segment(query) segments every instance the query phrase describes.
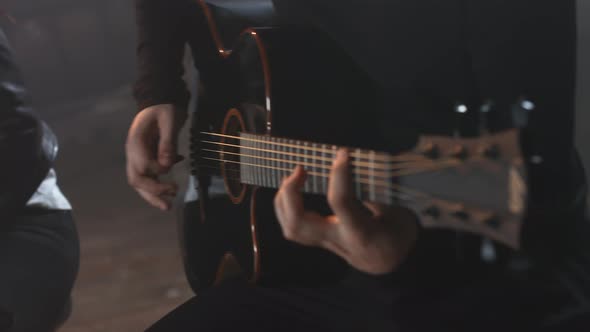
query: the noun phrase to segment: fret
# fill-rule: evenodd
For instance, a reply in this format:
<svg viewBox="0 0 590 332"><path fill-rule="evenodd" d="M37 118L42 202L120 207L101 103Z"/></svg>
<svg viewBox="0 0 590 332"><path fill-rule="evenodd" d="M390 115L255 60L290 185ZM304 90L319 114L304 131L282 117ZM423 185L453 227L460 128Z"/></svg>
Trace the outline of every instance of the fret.
<svg viewBox="0 0 590 332"><path fill-rule="evenodd" d="M247 141L248 147L251 148L246 151L248 155L248 159L249 165L247 165L247 167L249 171L250 183L255 185L256 184L256 180L255 169L251 164L253 164L254 160L252 156L250 156L254 153L252 148L254 147L254 143L251 141ZM250 134L246 137L251 138Z"/></svg>
<svg viewBox="0 0 590 332"><path fill-rule="evenodd" d="M248 167L250 170L252 182L252 184L257 185L258 185L257 181L256 168L255 166L251 166L255 163L255 159L252 155L256 154L254 149L253 149L255 146L255 142L249 140L248 144L251 149L249 149L247 153L248 153L249 157L248 157L250 164ZM253 136L249 136L250 139Z"/></svg>
<svg viewBox="0 0 590 332"><path fill-rule="evenodd" d="M274 168L274 163L272 159L274 154L274 147L271 143L270 145L271 140L270 140L269 136L265 136L265 151L266 156L264 158L266 162L265 172L266 176L267 187L274 187L274 175L276 170Z"/></svg>
<svg viewBox="0 0 590 332"><path fill-rule="evenodd" d="M288 169L290 168L288 150L289 152L289 147L287 146L282 146L280 147L281 155L281 170L279 173L278 178L278 182L279 188L282 184L283 180L286 175L288 175ZM288 144L288 140L282 139L278 141L283 144Z"/></svg>
<svg viewBox="0 0 590 332"><path fill-rule="evenodd" d="M357 162L351 168L354 174L354 185L357 199L362 200L364 199L363 194L363 190L360 171L361 173L361 170L359 164L361 160L361 156L362 152L361 149L356 148L355 153L356 157L353 157L352 160Z"/></svg>
<svg viewBox="0 0 590 332"><path fill-rule="evenodd" d="M247 169L245 165L245 161L243 157L244 149L244 140L239 140L239 146L240 144L239 151L239 155L240 153L238 160L240 163L240 172L239 177L240 175L240 181L243 183L248 183L247 174ZM239 136L243 137L241 134Z"/></svg>
<svg viewBox="0 0 590 332"><path fill-rule="evenodd" d="M369 155L369 197L370 201L375 202L376 198L375 174L375 152L370 150Z"/></svg>
<svg viewBox="0 0 590 332"><path fill-rule="evenodd" d="M271 154L267 151L269 147L267 142L268 140L268 136L263 136L263 142L261 142L262 148L265 151L261 151L261 157L262 155L261 161L263 165L263 167L261 167L261 171L263 176L263 179L264 187L270 187L271 185L270 178L269 174L270 175L272 171L269 159L270 155Z"/></svg>
<svg viewBox="0 0 590 332"><path fill-rule="evenodd" d="M266 173L267 171L265 167L266 166L265 153L262 149L265 149L264 136L260 136L256 138L259 140L258 145L258 153L257 164L259 165L258 169L260 174L260 183L262 187L266 187L268 186Z"/></svg>
<svg viewBox="0 0 590 332"><path fill-rule="evenodd" d="M274 139L269 136L266 136L267 145L266 149L270 150L272 152L267 152L267 154L270 158L271 160L267 162L270 167L271 168L266 168L270 171L268 173L267 171L269 187L274 188L276 188L276 174L277 172L276 167L276 163L275 159L277 155L275 149L276 148L274 144L270 144L274 142Z"/></svg>
<svg viewBox="0 0 590 332"><path fill-rule="evenodd" d="M290 145L287 147L288 157L287 157L289 162L287 168L290 170L285 173L287 173L286 176L290 175L292 169L294 169L296 165L295 158L292 154L294 153L292 146L293 144L293 140L287 140L287 143Z"/></svg>
<svg viewBox="0 0 590 332"><path fill-rule="evenodd" d="M258 182L257 169L254 165L256 161L257 160L253 157L256 153L255 149L256 143L253 141L249 141L249 145L252 149L251 148L248 152L250 161L250 165L249 166L252 178L252 182L254 185L258 185ZM252 136L249 137L252 138Z"/></svg>
<svg viewBox="0 0 590 332"><path fill-rule="evenodd" d="M323 164L323 160L322 162L321 158L317 158L321 156L321 151L319 151L320 147L318 144L314 143L312 146L314 147L313 154L316 158L315 158L314 157L315 172L321 174L325 172L321 167ZM320 188L320 183L323 176L317 175L315 177L314 175L314 180L313 184L314 192L318 194L322 192Z"/></svg>
<svg viewBox="0 0 590 332"><path fill-rule="evenodd" d="M277 149L278 151L277 156L278 160L280 160L277 164L280 169L280 170L277 171L275 179L276 183L276 188L280 187L284 171L282 170L286 168L285 161L285 147L282 145L277 145ZM280 139L276 139L275 142L282 143L280 144L285 143Z"/></svg>
<svg viewBox="0 0 590 332"><path fill-rule="evenodd" d="M256 185L260 186L262 183L261 168L257 166L260 162L258 158L257 158L260 154L259 147L260 149L260 143L258 140L254 140L256 141L253 141L254 145L254 148L252 152L254 164L255 177L255 181Z"/></svg>
<svg viewBox="0 0 590 332"><path fill-rule="evenodd" d="M304 149L306 158L305 162L307 169L308 175L306 180L309 184L308 185L308 191L309 193L313 193L313 179L316 177L308 173L310 173L314 172L313 161L312 156L312 150L309 149L310 145L308 142L303 142Z"/></svg>
<svg viewBox="0 0 590 332"><path fill-rule="evenodd" d="M328 177L325 176L321 178L321 192L325 194L328 192ZM324 158L328 158L328 152L327 154L328 148L329 147L325 144L322 144L321 149L322 147L322 150L320 154L320 157Z"/></svg>
<svg viewBox="0 0 590 332"><path fill-rule="evenodd" d="M385 203L390 205L394 203L393 195L389 195L392 191L393 190L388 187L384 187L383 192L382 190L384 198L382 203ZM392 164L388 157L386 165L386 183L388 184L392 184L393 182L392 169Z"/></svg>
<svg viewBox="0 0 590 332"><path fill-rule="evenodd" d="M307 172L309 171L309 167L304 165L308 164L307 151L304 147L305 143L299 142L298 142L300 158L303 165L303 167L306 171ZM309 193L310 191L310 185L309 176L308 176L304 183L304 187L303 189L305 193Z"/></svg>
<svg viewBox="0 0 590 332"><path fill-rule="evenodd" d="M293 167L289 161L291 160L291 156L289 155L290 151L290 149L288 145L281 147L282 157L281 159L282 161L281 171L279 175L279 185L280 187L283 183L283 179L291 173L290 170ZM289 144L289 140L285 139L281 139L281 143L285 144Z"/></svg>
<svg viewBox="0 0 590 332"><path fill-rule="evenodd" d="M309 174L313 172L314 172L313 161L313 159L311 159L312 153L313 152L309 149L310 145L308 142L302 142L303 148L304 146L305 162L305 167L307 171L308 175L306 179L306 183L305 184L306 192L311 193L313 193L313 181L315 177L316 176Z"/></svg>
<svg viewBox="0 0 590 332"><path fill-rule="evenodd" d="M250 155L251 153L252 155L252 151L251 147L253 146L252 142L248 140L247 142L246 140L246 146L249 148L245 150L245 154L249 155L247 156L246 158L248 165L244 165L247 170L248 175L249 183L252 184L256 181L255 180L253 172L254 171L251 165L253 161L252 159L253 159Z"/></svg>
<svg viewBox="0 0 590 332"><path fill-rule="evenodd" d="M282 145L285 142L281 139L277 139L274 141L282 144L277 145L277 149L279 152L277 156L277 158L281 161L277 163L277 164L280 169L277 172L275 180L277 185L276 188L279 188L281 184L283 176L284 171L282 170L286 168L285 159L285 147Z"/></svg>

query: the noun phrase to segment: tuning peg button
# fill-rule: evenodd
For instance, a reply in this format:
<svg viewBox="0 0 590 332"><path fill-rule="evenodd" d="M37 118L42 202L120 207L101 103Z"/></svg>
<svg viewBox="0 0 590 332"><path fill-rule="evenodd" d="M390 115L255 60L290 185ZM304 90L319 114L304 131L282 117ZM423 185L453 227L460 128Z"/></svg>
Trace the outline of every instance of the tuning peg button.
<svg viewBox="0 0 590 332"><path fill-rule="evenodd" d="M495 215L484 220L485 225L486 225L494 229L496 229L500 228L501 224L501 221L499 217Z"/></svg>
<svg viewBox="0 0 590 332"><path fill-rule="evenodd" d="M517 127L522 128L527 127L529 119L529 114L536 109L536 105L530 100L524 98L520 98L516 104L512 108L512 113L514 125Z"/></svg>
<svg viewBox="0 0 590 332"><path fill-rule="evenodd" d="M462 146L457 146L453 151L452 155L453 157L461 160L465 160L469 157L469 153L466 147Z"/></svg>
<svg viewBox="0 0 590 332"><path fill-rule="evenodd" d="M440 152L438 146L434 144L432 144L424 150L423 155L430 159L438 159L440 156Z"/></svg>
<svg viewBox="0 0 590 332"><path fill-rule="evenodd" d="M431 206L424 210L423 214L432 218L437 219L440 217L441 213L440 209L439 208L435 206Z"/></svg>
<svg viewBox="0 0 590 332"><path fill-rule="evenodd" d="M484 149L483 153L487 158L496 160L497 159L500 157L500 149L498 145L494 144L495 145L491 145Z"/></svg>
<svg viewBox="0 0 590 332"><path fill-rule="evenodd" d="M470 215L466 211L460 210L461 211L457 211L452 214L454 217L462 221L467 221L470 219Z"/></svg>

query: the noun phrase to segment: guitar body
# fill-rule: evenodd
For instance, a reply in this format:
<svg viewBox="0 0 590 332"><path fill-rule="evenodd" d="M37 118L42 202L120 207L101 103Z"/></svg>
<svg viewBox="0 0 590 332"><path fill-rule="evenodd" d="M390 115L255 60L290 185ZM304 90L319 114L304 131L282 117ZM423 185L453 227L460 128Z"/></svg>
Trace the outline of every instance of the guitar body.
<svg viewBox="0 0 590 332"><path fill-rule="evenodd" d="M222 62L225 67L216 78L227 83L222 91L211 91L207 86L221 86L202 81L206 93L201 99L200 107L193 120L192 135L193 160L198 159L199 150L204 149L202 132L215 132L233 136L241 133L264 134L300 139L313 139L336 144L359 144L359 136L364 135L369 145L370 131L363 128L362 121L370 121L359 112L363 109L374 109L372 84L353 63L333 42L313 32L263 28L246 30L241 36L230 54L223 57ZM198 180L201 230L196 240L199 256L193 269L198 281L196 288L207 287L228 277L238 277L262 284L277 284L318 285L342 277L347 266L338 258L322 250L303 247L284 240L274 213L273 200L276 191L242 184L231 176L239 173L239 166L223 163L219 172L212 171L220 161L211 160L211 164L193 165L193 172ZM211 178L222 178L227 196L212 196L209 192ZM309 204L328 213L323 197L309 197ZM239 149L225 146L227 153L238 153Z"/></svg>

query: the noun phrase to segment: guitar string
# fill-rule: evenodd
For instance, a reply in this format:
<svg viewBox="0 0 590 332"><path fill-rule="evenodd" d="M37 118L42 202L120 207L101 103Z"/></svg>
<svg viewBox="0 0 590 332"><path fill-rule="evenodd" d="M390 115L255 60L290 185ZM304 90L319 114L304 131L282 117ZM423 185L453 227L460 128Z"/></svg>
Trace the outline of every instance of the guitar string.
<svg viewBox="0 0 590 332"><path fill-rule="evenodd" d="M311 159L319 161L318 165L331 165L334 160L334 157L324 157L310 154L306 154L284 151L279 151L270 149L258 148L250 146L239 145L221 142L209 141L201 141L204 143L215 145L220 145L219 150L215 150L203 148L199 150L205 151L216 152L225 153L230 151L224 150L221 147L225 146L263 152L270 154L302 158L307 159ZM368 167L375 169L390 170L391 168L380 168L379 166L384 165L379 163L361 161L357 158L351 158L351 163L353 166ZM435 162L434 160L415 160L413 161L397 162L391 167L394 168L400 168L406 165L414 165L422 163L426 163L427 164ZM278 161L285 161L284 158ZM447 159L453 159L452 157Z"/></svg>
<svg viewBox="0 0 590 332"><path fill-rule="evenodd" d="M301 150L313 150L327 154L334 155L334 150L286 143L280 142L273 142L269 140L247 138L216 133L202 132L204 134L245 141L257 142L272 145L278 145L295 148ZM381 158L391 162L395 162L395 160L403 160L408 164L413 164L407 162L409 160L414 162L426 160L429 165L436 162L423 156L390 156L376 155L377 159ZM432 197L431 195L411 188L404 187L394 183L388 183L386 186L424 197ZM430 169L421 170L417 170L405 173L399 172L398 176L414 174L418 172L431 171L437 170L440 167L432 167L431 165ZM321 158L311 155L299 155L303 158L312 159L320 159L328 162L332 162L333 158ZM278 153L274 150L262 149L258 149L278 154L282 154L298 156L298 154L286 152L282 151ZM460 159L456 158L448 158L450 165L444 168L460 163ZM363 156L363 153L368 154L357 148L351 155L354 156ZM480 160L484 160L483 156L475 156L470 159ZM234 145L230 145L236 147L243 147L258 150L255 148L246 146ZM283 160L282 163L294 164L292 162ZM219 144L222 142L209 142L213 144ZM228 151L219 151L219 153L228 153ZM363 184L372 184L369 182L363 181ZM283 171L291 172L292 170L283 169ZM317 168L323 168L316 165L313 166ZM353 167L353 171L359 168ZM249 157L254 157L251 155L245 155ZM331 147L336 149L336 146ZM273 138L269 136L270 140Z"/></svg>
<svg viewBox="0 0 590 332"><path fill-rule="evenodd" d="M201 149L201 151L216 153L223 155L231 155L250 158L265 161L273 161L285 164L306 166L318 169L331 169L332 167L331 163L311 163L303 161L288 160L270 157L265 157L260 155L239 153L221 150L205 149ZM369 175L372 177L383 177L388 178L391 173L389 172L396 170L415 169L432 167L438 163L459 163L454 159L449 158L449 159L442 160L435 162L430 162L431 165L426 166L422 163L418 163L414 166L415 163L404 163L403 167L399 166L385 171L380 170L376 171L372 171L370 167L362 168L354 167L356 173L365 175ZM273 153L277 155L281 153Z"/></svg>
<svg viewBox="0 0 590 332"><path fill-rule="evenodd" d="M380 189L376 191L368 186L359 186L359 188L363 193L371 193L371 189L379 197L377 201L383 198L387 199L386 203L391 203L391 200L402 200L413 202L440 200L440 198L422 191L394 183L384 185L381 183L377 183L373 186ZM238 170L225 169L225 173L235 173L224 177L230 180L243 181L240 177L241 172ZM215 166L202 165L199 167L220 171L220 166ZM361 184L370 185L372 182L364 181L360 181ZM319 192L325 194L328 188ZM454 202L446 200L450 203ZM218 173L213 175L219 175ZM327 178L329 176L323 176ZM237 174L237 176L233 175Z"/></svg>
<svg viewBox="0 0 590 332"><path fill-rule="evenodd" d="M227 143L221 142L209 141L203 140L202 143L221 146L236 148L246 149L250 150L276 154L277 155L289 156L308 159L313 160L330 163L334 161L334 157L325 157L308 154L303 154L294 152L280 151L269 149L262 148L251 146L247 146ZM380 163L370 163L361 161L357 158L353 158L351 162L354 166L360 166L369 167L373 168L378 169L388 170L387 165ZM424 160L413 160L405 161L406 164L412 162L416 163L419 162L430 163L434 161L428 160ZM402 162L397 162L397 165L402 164ZM304 150L303 148L300 150Z"/></svg>
<svg viewBox="0 0 590 332"><path fill-rule="evenodd" d="M301 154L292 152L280 151L269 149L260 148L227 143L204 140L200 142L209 144L229 147L246 149L254 151L258 151L272 153L276 155L290 156L309 159L314 160L324 161L329 163L333 162L334 158L317 156L309 154ZM369 167L373 169L390 170L395 166L389 166L373 162L371 163L367 162L359 161L353 158L351 162L353 166ZM421 162L426 164L430 164L438 161L434 161L429 159L425 159L423 160L415 160L407 161L404 163L399 162L403 165L402 166L406 164L419 163ZM224 150L219 150L219 152L224 152ZM456 159L454 158L448 158L451 159Z"/></svg>
<svg viewBox="0 0 590 332"><path fill-rule="evenodd" d="M240 161L236 161L224 159L204 157L199 157L202 159L213 161L249 166L287 172L292 172L292 169L249 163ZM455 163L454 161L451 165L439 165L435 167L418 169L408 170L404 172L391 172L391 177L397 177L402 176L413 175L429 171L434 171L453 166ZM329 172L316 172L307 170L308 175L329 178ZM379 184L382 186L390 186L391 184L387 182L381 180L379 181L371 181L366 184L376 183L374 184Z"/></svg>
<svg viewBox="0 0 590 332"><path fill-rule="evenodd" d="M269 140L239 136L208 132L201 132L201 134L225 138L235 139L241 141L255 142L268 144L270 145L296 148L302 150L312 151L324 153L331 155L335 155L335 148L339 147L331 144L328 149L311 146L305 146L302 144L307 143L313 145L314 143L296 140L266 136L251 134L244 134L259 137L269 137ZM417 155L408 155L394 156L383 152L379 152L375 155L375 159L386 162L405 161L428 160L428 157ZM370 151L360 149L348 148L355 151L351 152L352 157L353 156L361 158L370 159ZM290 140L296 142L300 142L301 145L284 142L271 141L270 139Z"/></svg>
<svg viewBox="0 0 590 332"><path fill-rule="evenodd" d="M398 185L391 188L384 188L383 194L378 195L384 196L389 199L392 198L406 200L414 200L418 201L418 198L428 199L433 197L431 195ZM226 179L230 180L243 181L239 176L224 176ZM201 168L205 168L218 171L221 170L217 167L209 166L200 166ZM363 193L369 193L370 189L366 186L361 186L360 190L363 190ZM240 173L239 171L235 170L226 170L225 173ZM220 174L214 173L209 174L200 174L203 175L209 175L214 176ZM322 190L322 194L326 192ZM362 184L368 184L367 182ZM415 197L413 198L407 198L409 197Z"/></svg>

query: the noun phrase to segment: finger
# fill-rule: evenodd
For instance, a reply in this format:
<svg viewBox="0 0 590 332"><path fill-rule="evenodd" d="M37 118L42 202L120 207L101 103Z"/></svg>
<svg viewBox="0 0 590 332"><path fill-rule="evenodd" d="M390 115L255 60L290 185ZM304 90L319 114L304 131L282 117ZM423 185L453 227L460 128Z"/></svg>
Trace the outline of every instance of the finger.
<svg viewBox="0 0 590 332"><path fill-rule="evenodd" d="M368 214L367 210L363 207L361 202L355 198L354 190L349 163L349 154L345 149L341 149L337 152L337 156L333 163L330 173L330 178L328 186L328 202L339 221L344 224L350 224L361 218L365 218Z"/></svg>
<svg viewBox="0 0 590 332"><path fill-rule="evenodd" d="M126 152L128 171L128 177L132 173L136 173L139 175L154 175L166 173L168 171L158 163L156 154L157 134L155 131L140 128L130 130L126 145Z"/></svg>
<svg viewBox="0 0 590 332"><path fill-rule="evenodd" d="M274 204L277 217L284 235L286 239L305 245L320 245L323 240L328 236L326 226L326 219L314 212L306 211L304 205L302 191L306 176L303 168L297 167L293 173L283 181L281 188L277 194Z"/></svg>
<svg viewBox="0 0 590 332"><path fill-rule="evenodd" d="M159 130L158 157L158 161L160 165L166 168L172 167L178 161L177 150L177 127L173 113L164 113L160 114L158 122Z"/></svg>
<svg viewBox="0 0 590 332"><path fill-rule="evenodd" d="M155 195L146 191L139 189L137 189L137 191L141 197L151 205L163 211L167 211L170 210L171 206L171 202L167 199L163 197Z"/></svg>
<svg viewBox="0 0 590 332"><path fill-rule="evenodd" d="M280 213L284 219L296 219L302 216L304 209L302 190L306 176L305 172L301 166L297 166L291 175L284 179L279 191L277 194L277 200L280 205L281 209Z"/></svg>
<svg viewBox="0 0 590 332"><path fill-rule="evenodd" d="M361 204L363 204L365 208L377 218L380 218L391 213L390 211L392 208L388 206L376 203L365 201Z"/></svg>
<svg viewBox="0 0 590 332"><path fill-rule="evenodd" d="M303 196L302 191L307 177L306 173L302 166L297 166L294 170L292 174L285 179L281 187L284 196L286 200L292 200L303 205Z"/></svg>
<svg viewBox="0 0 590 332"><path fill-rule="evenodd" d="M142 174L131 168L128 175L129 184L135 189L144 191L157 196L164 195L164 194L171 195L175 195L177 190L176 184L172 183L164 183L160 182L152 175Z"/></svg>

